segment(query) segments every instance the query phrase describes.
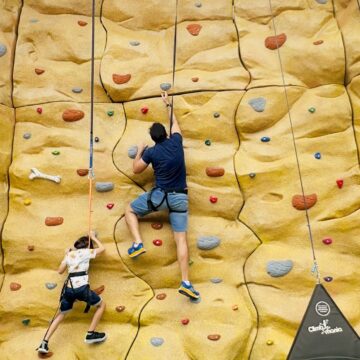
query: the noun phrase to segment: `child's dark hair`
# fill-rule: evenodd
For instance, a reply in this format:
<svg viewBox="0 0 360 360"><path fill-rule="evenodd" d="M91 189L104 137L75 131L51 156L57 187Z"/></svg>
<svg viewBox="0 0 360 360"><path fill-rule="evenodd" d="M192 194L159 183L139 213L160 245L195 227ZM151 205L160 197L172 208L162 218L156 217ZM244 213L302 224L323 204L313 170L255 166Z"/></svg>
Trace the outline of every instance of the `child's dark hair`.
<svg viewBox="0 0 360 360"><path fill-rule="evenodd" d="M81 236L76 242L75 240L74 247L77 249L81 249L88 248L89 242L89 237L87 236ZM93 244L91 240L90 247L91 248L93 248Z"/></svg>
<svg viewBox="0 0 360 360"><path fill-rule="evenodd" d="M155 122L157 123L153 123L153 124L150 128L150 135L152 139L155 143L159 143L166 139L167 135L167 133L165 128L161 123Z"/></svg>

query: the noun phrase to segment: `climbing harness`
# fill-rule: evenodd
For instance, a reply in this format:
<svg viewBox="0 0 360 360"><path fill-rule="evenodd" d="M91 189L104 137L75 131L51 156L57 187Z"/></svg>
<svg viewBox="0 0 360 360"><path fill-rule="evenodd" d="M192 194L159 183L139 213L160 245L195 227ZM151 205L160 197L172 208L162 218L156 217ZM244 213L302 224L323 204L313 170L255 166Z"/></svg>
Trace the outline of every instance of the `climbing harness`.
<svg viewBox="0 0 360 360"><path fill-rule="evenodd" d="M305 206L305 211L306 221L308 229L309 238L311 246L312 252L313 263L312 272L317 278L317 283L320 284L320 276L319 269L315 252L313 238L310 221L303 183L300 165L296 143L292 119L291 114L291 110L288 97L284 74L282 61L279 48L276 28L271 1L269 0L269 4L271 15L271 20L273 25L275 36L276 45L282 79L282 84L284 89L284 93L287 106L293 144L294 148L297 166L298 173L301 187L302 195Z"/></svg>
<svg viewBox="0 0 360 360"><path fill-rule="evenodd" d="M176 213L185 213L188 211L186 210L176 210L172 209L169 203L168 198L168 194L172 193L173 194L177 193L188 194L188 190L186 189L177 189L165 190L158 187L155 187L151 189L152 190L148 193L147 202L148 210L151 211L158 211L159 207L166 201L167 206L169 210L169 213L175 212ZM164 194L163 198L162 199L158 205L155 205L152 201L152 196L155 190L161 190Z"/></svg>

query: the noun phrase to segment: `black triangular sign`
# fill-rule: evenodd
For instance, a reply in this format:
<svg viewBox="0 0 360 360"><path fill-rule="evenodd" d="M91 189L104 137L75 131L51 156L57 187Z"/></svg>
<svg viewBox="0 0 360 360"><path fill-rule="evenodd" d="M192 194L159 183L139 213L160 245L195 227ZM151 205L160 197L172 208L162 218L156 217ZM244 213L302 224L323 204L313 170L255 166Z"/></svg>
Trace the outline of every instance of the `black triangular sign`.
<svg viewBox="0 0 360 360"><path fill-rule="evenodd" d="M320 283L315 288L309 304L298 331L288 356L286 360L341 360L343 359L360 360L360 341L359 337L325 289Z"/></svg>

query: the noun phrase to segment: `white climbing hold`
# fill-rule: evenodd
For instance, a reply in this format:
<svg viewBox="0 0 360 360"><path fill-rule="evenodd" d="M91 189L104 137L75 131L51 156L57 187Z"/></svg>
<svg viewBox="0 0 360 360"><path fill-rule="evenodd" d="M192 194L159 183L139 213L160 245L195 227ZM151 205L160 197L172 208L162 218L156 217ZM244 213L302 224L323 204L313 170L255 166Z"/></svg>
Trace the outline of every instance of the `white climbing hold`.
<svg viewBox="0 0 360 360"><path fill-rule="evenodd" d="M29 176L30 181L31 180L33 180L37 178L48 180L52 181L56 183L60 183L61 181L61 177L58 175L51 175L45 174L41 172L36 168L31 168Z"/></svg>

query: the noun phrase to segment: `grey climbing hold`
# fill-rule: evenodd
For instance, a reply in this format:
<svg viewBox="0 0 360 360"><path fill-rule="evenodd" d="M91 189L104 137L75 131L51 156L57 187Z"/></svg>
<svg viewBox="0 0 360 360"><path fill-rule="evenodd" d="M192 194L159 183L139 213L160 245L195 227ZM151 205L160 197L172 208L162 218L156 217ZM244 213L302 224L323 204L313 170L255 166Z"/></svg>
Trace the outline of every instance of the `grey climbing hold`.
<svg viewBox="0 0 360 360"><path fill-rule="evenodd" d="M254 178L256 177L256 173L251 173L250 172L249 177L253 179Z"/></svg>
<svg viewBox="0 0 360 360"><path fill-rule="evenodd" d="M50 290L51 290L57 287L57 284L55 283L45 283L46 288Z"/></svg>
<svg viewBox="0 0 360 360"><path fill-rule="evenodd" d="M23 136L23 138L27 140L31 138L31 133L24 133Z"/></svg>
<svg viewBox="0 0 360 360"><path fill-rule="evenodd" d="M270 276L275 277L279 277L283 276L287 274L292 270L293 266L293 261L291 260L283 260L281 261L269 261L267 264L267 272Z"/></svg>
<svg viewBox="0 0 360 360"><path fill-rule="evenodd" d="M129 158L134 159L135 159L136 156L138 151L138 147L135 145L131 146L130 146L128 150L128 154Z"/></svg>
<svg viewBox="0 0 360 360"><path fill-rule="evenodd" d="M166 91L167 91L171 88L171 84L169 83L161 83L160 86L161 90Z"/></svg>
<svg viewBox="0 0 360 360"><path fill-rule="evenodd" d="M7 51L7 47L3 44L0 43L0 57L4 56L5 55Z"/></svg>
<svg viewBox="0 0 360 360"><path fill-rule="evenodd" d="M79 87L76 87L72 89L72 92L75 93L82 93L83 89Z"/></svg>
<svg viewBox="0 0 360 360"><path fill-rule="evenodd" d="M202 250L210 250L215 248L220 245L221 240L218 237L214 236L202 236L198 238L197 243L198 248Z"/></svg>
<svg viewBox="0 0 360 360"><path fill-rule="evenodd" d="M23 319L22 322L23 325L28 326L30 323L30 319Z"/></svg>
<svg viewBox="0 0 360 360"><path fill-rule="evenodd" d="M132 46L139 46L140 44L140 42L138 41L131 41L128 43Z"/></svg>
<svg viewBox="0 0 360 360"><path fill-rule="evenodd" d="M327 0L315 0L318 2L316 3L322 4L326 4L327 2Z"/></svg>
<svg viewBox="0 0 360 360"><path fill-rule="evenodd" d="M35 23L39 22L39 20L34 18L32 19L30 19L30 23Z"/></svg>
<svg viewBox="0 0 360 360"><path fill-rule="evenodd" d="M114 188L114 184L111 182L96 182L96 187L95 185L96 191L101 192L108 192L113 190Z"/></svg>
<svg viewBox="0 0 360 360"><path fill-rule="evenodd" d="M203 6L202 5L201 2L197 2L196 1L195 6L199 8Z"/></svg>
<svg viewBox="0 0 360 360"><path fill-rule="evenodd" d="M257 112L263 112L265 109L266 103L266 99L262 97L258 97L260 98L255 98L248 101L248 104Z"/></svg>
<svg viewBox="0 0 360 360"><path fill-rule="evenodd" d="M159 337L154 337L150 339L151 344L156 347L157 347L161 346L164 342L164 339Z"/></svg>
<svg viewBox="0 0 360 360"><path fill-rule="evenodd" d="M314 157L317 159L321 159L321 154L322 153L318 152L314 154Z"/></svg>
<svg viewBox="0 0 360 360"><path fill-rule="evenodd" d="M214 118L219 118L220 117L220 113L216 112L213 114Z"/></svg>
<svg viewBox="0 0 360 360"><path fill-rule="evenodd" d="M215 284L221 283L223 280L224 279L218 278L211 278L210 281Z"/></svg>
<svg viewBox="0 0 360 360"><path fill-rule="evenodd" d="M265 136L261 138L261 141L264 142L270 142L271 138L270 140L270 137Z"/></svg>
<svg viewBox="0 0 360 360"><path fill-rule="evenodd" d="M201 297L197 298L199 299L190 298L190 302L196 304L200 303L201 301Z"/></svg>

